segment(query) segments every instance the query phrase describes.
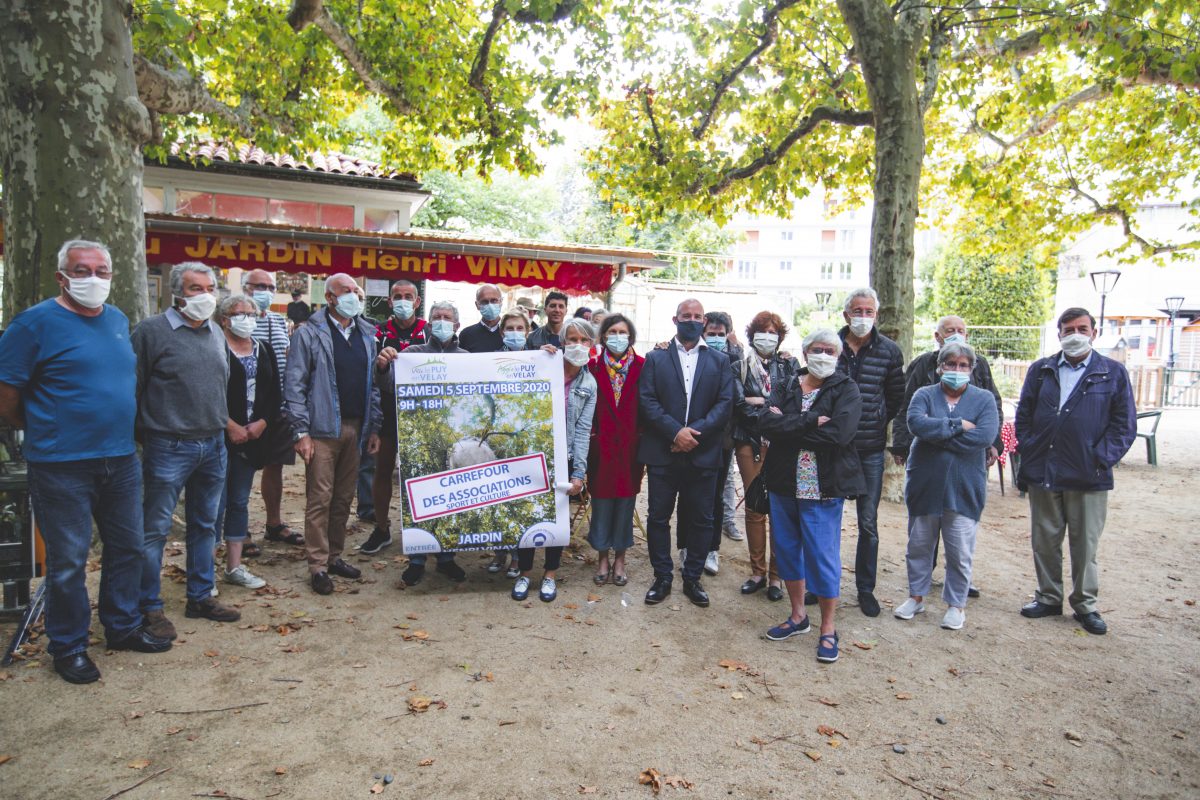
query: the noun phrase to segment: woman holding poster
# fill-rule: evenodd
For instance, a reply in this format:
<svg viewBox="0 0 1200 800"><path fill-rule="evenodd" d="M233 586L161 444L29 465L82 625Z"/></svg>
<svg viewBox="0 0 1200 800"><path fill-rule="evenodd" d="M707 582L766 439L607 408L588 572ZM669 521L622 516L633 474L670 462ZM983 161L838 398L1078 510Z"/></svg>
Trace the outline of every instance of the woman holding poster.
<svg viewBox="0 0 1200 800"><path fill-rule="evenodd" d="M623 586L628 582L625 566L626 550L633 545L633 518L635 501L641 485L643 466L637 459L639 406L638 381L645 359L635 353L636 330L632 322L622 314L611 314L602 321L598 337L602 350L588 367L598 386L595 420L592 431L596 444L591 453L588 486L592 507L588 542L598 553L597 572L593 579L596 585L604 585L610 578L609 550L615 551L611 566L611 579L616 586Z"/></svg>
<svg viewBox="0 0 1200 800"><path fill-rule="evenodd" d="M567 447L569 457L570 495L575 496L581 492L586 471L590 438L596 402L597 384L591 373L585 368L590 358L590 349L595 338L591 324L580 317L566 322L561 333L564 359L564 383ZM545 547L544 574L538 597L544 602L551 602L557 597L556 572L560 565L563 547ZM514 600L523 601L528 595L535 548L519 548L518 563L520 573L510 594Z"/></svg>

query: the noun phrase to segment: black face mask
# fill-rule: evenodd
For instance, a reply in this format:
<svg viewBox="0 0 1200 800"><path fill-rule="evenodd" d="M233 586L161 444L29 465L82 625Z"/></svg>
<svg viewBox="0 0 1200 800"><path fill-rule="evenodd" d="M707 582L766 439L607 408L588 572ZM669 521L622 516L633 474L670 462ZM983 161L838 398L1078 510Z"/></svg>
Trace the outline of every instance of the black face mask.
<svg viewBox="0 0 1200 800"><path fill-rule="evenodd" d="M698 341L703 331L704 322L696 320L678 321L676 323L678 339L682 342L688 343Z"/></svg>

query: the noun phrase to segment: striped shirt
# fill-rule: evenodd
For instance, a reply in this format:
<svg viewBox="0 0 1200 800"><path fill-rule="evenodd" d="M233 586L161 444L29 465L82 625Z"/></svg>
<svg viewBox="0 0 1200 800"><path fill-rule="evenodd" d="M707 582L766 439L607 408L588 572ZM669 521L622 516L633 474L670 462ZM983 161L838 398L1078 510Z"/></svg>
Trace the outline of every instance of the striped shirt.
<svg viewBox="0 0 1200 800"><path fill-rule="evenodd" d="M258 317L253 338L272 348L275 354L279 373L280 382L282 387L286 363L286 358L290 343L286 319L276 312L268 311L263 315Z"/></svg>

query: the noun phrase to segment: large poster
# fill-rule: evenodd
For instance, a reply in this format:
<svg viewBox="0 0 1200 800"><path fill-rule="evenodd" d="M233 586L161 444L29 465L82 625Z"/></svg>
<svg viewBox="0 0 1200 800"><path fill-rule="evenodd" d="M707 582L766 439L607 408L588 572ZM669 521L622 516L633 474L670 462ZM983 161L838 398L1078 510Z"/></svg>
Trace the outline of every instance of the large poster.
<svg viewBox="0 0 1200 800"><path fill-rule="evenodd" d="M567 545L570 537L568 500L555 485L569 483L566 461L564 375L561 353L552 355L541 350L481 354L401 353L394 362L399 468L404 552L409 554Z"/></svg>

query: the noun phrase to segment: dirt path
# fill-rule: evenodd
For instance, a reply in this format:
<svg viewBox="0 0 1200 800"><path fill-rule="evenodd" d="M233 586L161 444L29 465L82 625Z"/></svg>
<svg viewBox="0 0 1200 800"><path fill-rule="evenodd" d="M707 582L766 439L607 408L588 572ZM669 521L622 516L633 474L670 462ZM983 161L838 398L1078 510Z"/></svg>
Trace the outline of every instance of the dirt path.
<svg viewBox="0 0 1200 800"><path fill-rule="evenodd" d="M1160 468L1147 467L1141 442L1119 470L1100 558L1103 612L1112 629L1107 637L1088 637L1070 619L1030 621L1015 613L1033 589L1026 502L993 484L976 556L976 582L983 590L960 633L940 630L941 600L912 622L866 617L849 604L841 616L842 660L827 667L815 662L815 634L771 644L761 634L787 613L783 605L737 594L747 571L744 544L725 541L722 574L706 582L715 604L701 611L679 596L654 609L641 603L650 575L643 545L631 559L627 607L617 587L593 587L587 545L568 552L558 602L517 604L507 597L509 581L486 575L486 556L466 556L470 581L455 588L433 573L415 589L395 589L404 558L390 551L360 562L365 578L324 599L308 591L299 550L270 548L257 566L274 592L258 595L222 585L221 600L242 605L243 623L225 626L183 618L183 585L166 581L168 608L182 639L163 657L91 650L105 677L99 684L75 688L59 680L42 654L0 672L0 798L102 798L167 768L122 799L216 796L252 799L367 797L377 774L396 778L381 795L459 798L652 796L636 779L646 767L684 779L692 789L665 787L664 797L1036 798L1200 797L1200 712L1196 703L1200 628L1195 455L1200 449L1200 415L1175 411L1160 426ZM905 597L903 507L883 504L879 598L890 606ZM289 475L288 518L300 522L299 473ZM855 531L852 510L844 525L843 560L852 565ZM246 709L176 714L246 704Z"/></svg>

